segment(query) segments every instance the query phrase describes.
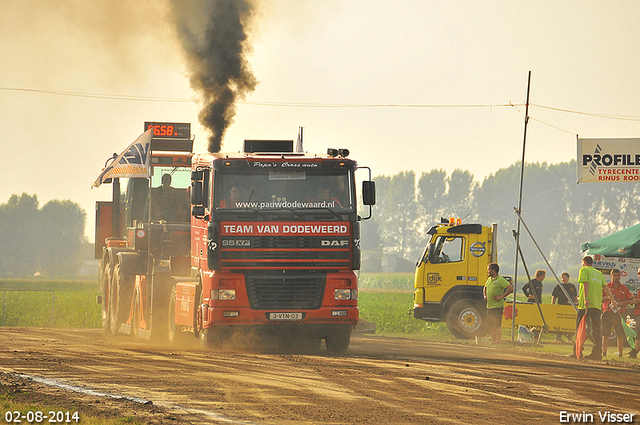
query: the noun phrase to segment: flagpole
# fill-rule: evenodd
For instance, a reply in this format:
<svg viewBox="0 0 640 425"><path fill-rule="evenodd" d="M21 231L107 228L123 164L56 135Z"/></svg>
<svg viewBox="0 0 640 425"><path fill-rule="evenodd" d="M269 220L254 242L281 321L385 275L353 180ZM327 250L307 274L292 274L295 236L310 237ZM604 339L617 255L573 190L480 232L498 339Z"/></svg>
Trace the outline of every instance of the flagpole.
<svg viewBox="0 0 640 425"><path fill-rule="evenodd" d="M303 141L303 133L304 127L300 126L299 125L299 130L296 143L295 152L298 153L302 153L304 152Z"/></svg>
<svg viewBox="0 0 640 425"><path fill-rule="evenodd" d="M523 142L521 165L520 183L519 192L517 214L518 212L517 228L515 236L515 241L516 245L515 256L514 279L513 286L514 289L513 294L512 321L512 326L511 341L513 345L515 342L515 328L516 306L518 259L518 255L520 248L520 244L519 240L520 234L520 227L521 223L520 216L522 209L522 203L523 183L525 164L526 139L527 135L527 126L529 119L528 111L529 107L530 88L531 76L531 71L529 71L528 76L527 91L525 109L524 131Z"/></svg>

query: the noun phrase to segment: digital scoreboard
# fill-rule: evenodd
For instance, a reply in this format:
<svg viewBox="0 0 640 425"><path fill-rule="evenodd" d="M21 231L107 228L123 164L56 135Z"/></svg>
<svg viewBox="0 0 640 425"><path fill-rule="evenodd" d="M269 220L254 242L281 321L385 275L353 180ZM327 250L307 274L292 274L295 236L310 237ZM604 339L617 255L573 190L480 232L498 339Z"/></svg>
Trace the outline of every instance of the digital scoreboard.
<svg viewBox="0 0 640 425"><path fill-rule="evenodd" d="M148 129L153 128L153 134L151 142L151 151L172 151L191 152L193 148L193 139L191 138L190 123L153 122L144 122L144 129L145 133Z"/></svg>
<svg viewBox="0 0 640 425"><path fill-rule="evenodd" d="M190 129L190 123L179 123L157 122L144 122L144 129L145 133L150 127L153 127L153 139L160 139L189 140L191 136Z"/></svg>

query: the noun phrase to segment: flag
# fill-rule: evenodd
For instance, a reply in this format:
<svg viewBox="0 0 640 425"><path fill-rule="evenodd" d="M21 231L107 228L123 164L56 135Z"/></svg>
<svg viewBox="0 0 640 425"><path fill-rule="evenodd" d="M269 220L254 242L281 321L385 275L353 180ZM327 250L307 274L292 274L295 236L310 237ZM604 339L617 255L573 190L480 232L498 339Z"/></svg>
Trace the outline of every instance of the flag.
<svg viewBox="0 0 640 425"><path fill-rule="evenodd" d="M110 178L132 177L137 178L144 178L149 177L150 153L151 140L153 135L153 127L150 127L147 131L140 136L124 151L111 162L100 174L91 187L98 187L106 180Z"/></svg>
<svg viewBox="0 0 640 425"><path fill-rule="evenodd" d="M627 339L628 344L630 345L632 349L636 349L635 344L635 340L637 336L637 334L634 330L630 328L625 319L621 314L621 320L625 335Z"/></svg>
<svg viewBox="0 0 640 425"><path fill-rule="evenodd" d="M586 342L586 312L580 322L577 329L576 334L576 345L575 349L576 357L579 359L582 353L584 343Z"/></svg>

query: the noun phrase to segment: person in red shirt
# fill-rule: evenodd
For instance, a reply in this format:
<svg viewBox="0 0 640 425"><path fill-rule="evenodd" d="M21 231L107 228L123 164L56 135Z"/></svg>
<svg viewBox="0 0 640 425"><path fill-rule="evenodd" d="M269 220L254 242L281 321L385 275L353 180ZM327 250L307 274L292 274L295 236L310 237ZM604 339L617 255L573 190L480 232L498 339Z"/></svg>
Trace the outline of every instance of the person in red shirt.
<svg viewBox="0 0 640 425"><path fill-rule="evenodd" d="M228 196L221 200L219 204L220 208L235 208L239 206L238 203L240 202L241 194L241 189L237 186L232 186L229 190Z"/></svg>
<svg viewBox="0 0 640 425"><path fill-rule="evenodd" d="M607 355L607 350L608 340L612 329L615 329L616 333L618 352L618 357L622 357L626 338L621 321L620 311L624 312L627 305L631 303L634 297L626 286L620 283L621 273L619 269L614 269L610 271L611 281L607 284L615 300L618 304L619 308L614 307L611 303L611 299L603 289L602 308L602 352L603 357Z"/></svg>
<svg viewBox="0 0 640 425"><path fill-rule="evenodd" d="M640 288L635 298L629 304L635 304L635 308L633 314L636 319L636 330L635 328L637 334L635 339L635 347L629 354L629 358L637 358L638 351L640 350L640 334L638 334L640 330L638 323L640 320ZM638 276L640 279L640 267L638 270Z"/></svg>

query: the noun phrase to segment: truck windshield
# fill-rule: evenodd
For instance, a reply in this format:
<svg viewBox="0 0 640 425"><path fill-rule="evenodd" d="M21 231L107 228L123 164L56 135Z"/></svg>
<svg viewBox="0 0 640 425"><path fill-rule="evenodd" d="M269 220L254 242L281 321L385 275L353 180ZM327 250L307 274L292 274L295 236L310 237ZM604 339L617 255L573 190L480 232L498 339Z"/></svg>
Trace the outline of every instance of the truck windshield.
<svg viewBox="0 0 640 425"><path fill-rule="evenodd" d="M151 188L150 201L150 218L152 222L165 221L169 223L182 223L189 222L190 217L189 210L189 202L188 189L190 185L190 168L186 167L168 166L153 166L150 184Z"/></svg>
<svg viewBox="0 0 640 425"><path fill-rule="evenodd" d="M336 211L351 211L355 209L355 195L352 180L352 174L347 170L336 171L331 174L305 171L298 172L274 171L265 170L259 173L244 174L226 173L217 173L215 178L214 197L214 208L233 208L257 210L278 209L330 209Z"/></svg>

